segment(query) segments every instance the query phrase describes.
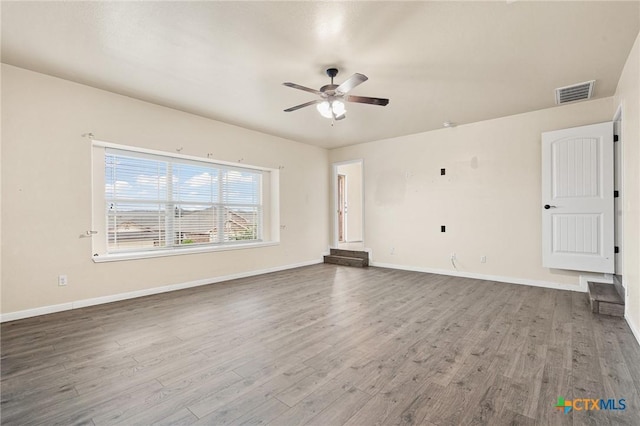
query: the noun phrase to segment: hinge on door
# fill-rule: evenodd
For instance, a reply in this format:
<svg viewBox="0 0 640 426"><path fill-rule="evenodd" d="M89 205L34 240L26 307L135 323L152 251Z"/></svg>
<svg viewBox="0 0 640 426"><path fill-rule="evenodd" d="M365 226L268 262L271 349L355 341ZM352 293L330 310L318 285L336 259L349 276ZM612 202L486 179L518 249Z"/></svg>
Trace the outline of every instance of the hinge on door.
<svg viewBox="0 0 640 426"><path fill-rule="evenodd" d="M614 248L614 253L617 254L619 253L619 248L620 247L616 246Z"/></svg>
<svg viewBox="0 0 640 426"><path fill-rule="evenodd" d="M619 196L619 192L618 190L614 190L614 198L618 198Z"/></svg>
<svg viewBox="0 0 640 426"><path fill-rule="evenodd" d="M614 134L613 137L613 142L618 142L619 140L619 136Z"/></svg>

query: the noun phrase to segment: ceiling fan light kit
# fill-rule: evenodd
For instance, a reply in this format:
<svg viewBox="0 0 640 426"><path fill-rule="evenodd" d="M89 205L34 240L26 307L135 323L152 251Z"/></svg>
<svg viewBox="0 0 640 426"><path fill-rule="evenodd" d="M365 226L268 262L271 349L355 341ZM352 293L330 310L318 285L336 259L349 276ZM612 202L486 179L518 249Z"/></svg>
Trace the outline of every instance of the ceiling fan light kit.
<svg viewBox="0 0 640 426"><path fill-rule="evenodd" d="M335 120L340 120L346 118L346 108L344 102L361 103L374 105L385 106L389 103L389 99L381 98L375 98L347 95L347 92L369 79L365 75L356 73L340 85L334 84L333 79L338 73L337 68L330 68L325 71L331 79L331 83L323 86L318 90L313 89L290 82L283 83L285 86L313 93L320 96L320 99L304 103L284 110L286 112L292 112L307 106L314 105L323 117Z"/></svg>
<svg viewBox="0 0 640 426"><path fill-rule="evenodd" d="M334 117L338 120L345 117L346 109L344 103L338 100L333 100L329 101L324 101L318 104L317 105L317 109L323 117L330 119Z"/></svg>

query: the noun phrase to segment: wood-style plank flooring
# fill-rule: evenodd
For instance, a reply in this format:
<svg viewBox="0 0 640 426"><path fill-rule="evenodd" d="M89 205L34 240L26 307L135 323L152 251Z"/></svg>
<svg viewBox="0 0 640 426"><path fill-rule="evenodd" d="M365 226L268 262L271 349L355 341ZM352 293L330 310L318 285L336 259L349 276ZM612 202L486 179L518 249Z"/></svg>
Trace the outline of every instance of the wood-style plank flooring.
<svg viewBox="0 0 640 426"><path fill-rule="evenodd" d="M361 269L328 265L314 266L2 324L1 333L1 419L3 425L60 424L182 424L359 425L559 424L640 425L640 349L623 319L590 314L586 294L378 268ZM626 399L626 410L571 411L567 415L554 408L558 398Z"/></svg>

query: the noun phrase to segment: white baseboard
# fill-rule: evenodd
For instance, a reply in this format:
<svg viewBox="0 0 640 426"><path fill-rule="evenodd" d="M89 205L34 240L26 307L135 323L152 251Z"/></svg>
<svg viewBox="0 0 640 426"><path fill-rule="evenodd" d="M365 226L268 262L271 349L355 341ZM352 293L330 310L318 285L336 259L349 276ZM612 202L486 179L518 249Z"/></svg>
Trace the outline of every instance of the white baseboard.
<svg viewBox="0 0 640 426"><path fill-rule="evenodd" d="M579 276L579 280L581 288L584 288L586 293L588 290L588 281L609 284L613 284L613 277L607 277L602 274L585 274Z"/></svg>
<svg viewBox="0 0 640 426"><path fill-rule="evenodd" d="M579 285L572 285L552 282L527 279L501 276L474 273L439 269L419 267L391 264L375 262L371 262L369 265L379 267L436 274L484 280L539 287L580 292L587 292L588 288L586 282L581 281Z"/></svg>
<svg viewBox="0 0 640 426"><path fill-rule="evenodd" d="M111 295L94 298L75 301L61 304L46 306L8 313L0 314L0 322L5 322L48 314L102 304L151 295L194 287L217 283L230 280L249 277L274 272L322 263L321 259L252 271L204 279L158 287Z"/></svg>

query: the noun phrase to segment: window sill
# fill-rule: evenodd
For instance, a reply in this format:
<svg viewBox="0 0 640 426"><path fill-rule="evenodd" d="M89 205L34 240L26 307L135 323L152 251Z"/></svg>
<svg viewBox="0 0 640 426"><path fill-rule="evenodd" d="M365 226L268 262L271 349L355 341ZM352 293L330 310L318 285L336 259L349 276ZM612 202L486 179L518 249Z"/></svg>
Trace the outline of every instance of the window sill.
<svg viewBox="0 0 640 426"><path fill-rule="evenodd" d="M212 252L249 249L256 248L274 246L279 245L279 242L274 242L265 242L238 244L232 244L217 246L213 246L167 250L152 251L144 252L131 252L101 255L92 257L93 263L99 263L121 261L131 260L152 258L185 255Z"/></svg>

